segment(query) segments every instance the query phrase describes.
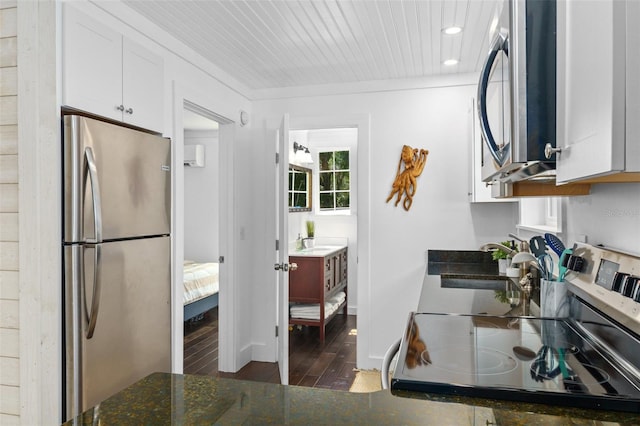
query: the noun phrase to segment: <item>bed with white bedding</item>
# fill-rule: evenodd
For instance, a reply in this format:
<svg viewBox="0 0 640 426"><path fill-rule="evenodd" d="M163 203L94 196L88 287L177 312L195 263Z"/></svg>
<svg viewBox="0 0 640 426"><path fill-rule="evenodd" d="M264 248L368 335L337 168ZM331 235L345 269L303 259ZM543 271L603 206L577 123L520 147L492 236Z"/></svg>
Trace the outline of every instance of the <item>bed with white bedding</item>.
<svg viewBox="0 0 640 426"><path fill-rule="evenodd" d="M183 294L184 314L184 321L194 318L215 307L218 305L219 283L219 264L215 262L198 263L193 261L185 260L183 267L183 276L184 290Z"/></svg>

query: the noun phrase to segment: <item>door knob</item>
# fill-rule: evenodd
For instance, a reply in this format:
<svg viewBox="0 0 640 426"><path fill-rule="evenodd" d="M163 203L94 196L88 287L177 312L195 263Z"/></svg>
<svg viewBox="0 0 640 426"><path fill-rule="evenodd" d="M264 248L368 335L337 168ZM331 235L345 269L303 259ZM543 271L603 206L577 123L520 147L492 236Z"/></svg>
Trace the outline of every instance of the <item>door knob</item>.
<svg viewBox="0 0 640 426"><path fill-rule="evenodd" d="M281 263L283 264L276 263L275 265L274 263L274 268L276 271L281 270L285 272L289 271L289 270L293 271L297 270L298 266L296 263L290 263L292 264L286 263Z"/></svg>

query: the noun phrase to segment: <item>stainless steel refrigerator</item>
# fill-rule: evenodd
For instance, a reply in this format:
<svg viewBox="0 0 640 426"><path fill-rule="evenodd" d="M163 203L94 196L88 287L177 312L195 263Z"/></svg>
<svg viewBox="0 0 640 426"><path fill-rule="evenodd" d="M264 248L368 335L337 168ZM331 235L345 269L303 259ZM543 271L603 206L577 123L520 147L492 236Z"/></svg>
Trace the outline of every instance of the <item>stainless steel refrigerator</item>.
<svg viewBox="0 0 640 426"><path fill-rule="evenodd" d="M171 141L167 138L78 115L63 115L63 250L64 316L63 323L65 372L63 416L65 420L87 409L152 372L171 372L171 315L170 311Z"/></svg>

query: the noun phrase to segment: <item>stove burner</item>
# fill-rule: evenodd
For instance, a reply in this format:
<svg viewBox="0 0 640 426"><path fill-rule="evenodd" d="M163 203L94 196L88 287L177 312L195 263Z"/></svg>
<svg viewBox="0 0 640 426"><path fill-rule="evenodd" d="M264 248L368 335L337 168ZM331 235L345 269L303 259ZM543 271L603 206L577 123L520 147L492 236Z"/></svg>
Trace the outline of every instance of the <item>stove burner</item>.
<svg viewBox="0 0 640 426"><path fill-rule="evenodd" d="M426 359L430 358L431 363L428 367L445 371L457 373L463 373L475 375L495 375L508 373L516 369L518 364L517 360L505 353L497 350L482 347L472 348L460 346L446 346L422 352L422 358L427 366Z"/></svg>

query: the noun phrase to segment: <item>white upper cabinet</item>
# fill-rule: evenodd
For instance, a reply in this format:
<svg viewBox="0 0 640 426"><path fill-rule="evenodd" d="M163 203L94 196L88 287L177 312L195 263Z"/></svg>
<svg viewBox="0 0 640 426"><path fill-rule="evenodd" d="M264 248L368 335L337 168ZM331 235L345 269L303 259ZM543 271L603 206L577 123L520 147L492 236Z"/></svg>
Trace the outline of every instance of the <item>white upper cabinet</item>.
<svg viewBox="0 0 640 426"><path fill-rule="evenodd" d="M566 0L558 3L557 58L557 146L562 150L557 156L557 182L562 183L581 180L592 181L632 181L638 178L629 172L640 172L640 85L638 78L640 69L638 25L640 25L640 1L592 1Z"/></svg>
<svg viewBox="0 0 640 426"><path fill-rule="evenodd" d="M163 63L162 59L130 40L123 38L122 63L122 104L125 108L123 121L145 128L162 132L163 128Z"/></svg>
<svg viewBox="0 0 640 426"><path fill-rule="evenodd" d="M63 6L62 53L63 97L62 101L64 105L147 129L159 132L163 132L163 62L161 58L118 33L84 14L65 2Z"/></svg>

